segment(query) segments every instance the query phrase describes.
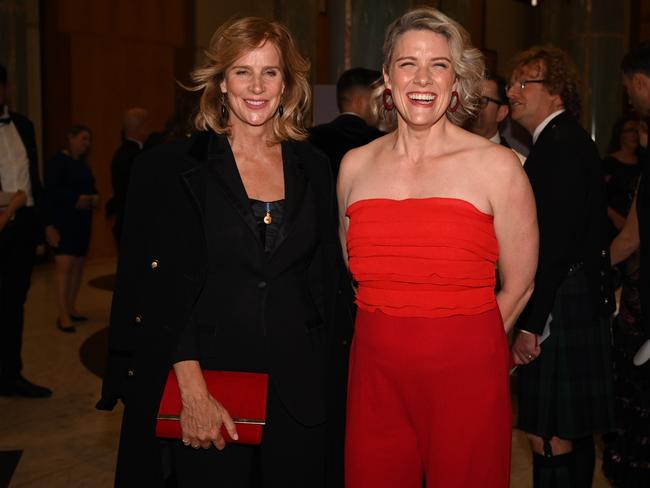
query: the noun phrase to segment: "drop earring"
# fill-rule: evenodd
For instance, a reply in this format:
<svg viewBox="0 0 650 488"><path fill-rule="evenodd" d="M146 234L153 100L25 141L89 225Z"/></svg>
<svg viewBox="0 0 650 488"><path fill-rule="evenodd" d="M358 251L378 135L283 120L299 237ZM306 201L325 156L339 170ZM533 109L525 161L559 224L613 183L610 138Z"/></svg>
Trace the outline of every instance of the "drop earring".
<svg viewBox="0 0 650 488"><path fill-rule="evenodd" d="M458 92L454 90L452 94L450 102L450 107L449 105L448 110L451 114L452 113L456 112L460 105L460 98Z"/></svg>
<svg viewBox="0 0 650 488"><path fill-rule="evenodd" d="M392 91L388 88L386 88L383 93L382 96L383 105L387 111L392 111L394 108L394 104L392 96Z"/></svg>

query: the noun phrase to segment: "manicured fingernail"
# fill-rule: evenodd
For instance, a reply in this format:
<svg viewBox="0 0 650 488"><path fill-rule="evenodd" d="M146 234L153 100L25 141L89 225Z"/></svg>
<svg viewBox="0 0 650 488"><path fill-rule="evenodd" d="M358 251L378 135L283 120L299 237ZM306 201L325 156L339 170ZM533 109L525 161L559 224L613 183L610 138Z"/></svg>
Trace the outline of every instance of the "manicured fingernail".
<svg viewBox="0 0 650 488"><path fill-rule="evenodd" d="M234 439L232 440L238 440L239 438L237 433L235 433L232 438Z"/></svg>

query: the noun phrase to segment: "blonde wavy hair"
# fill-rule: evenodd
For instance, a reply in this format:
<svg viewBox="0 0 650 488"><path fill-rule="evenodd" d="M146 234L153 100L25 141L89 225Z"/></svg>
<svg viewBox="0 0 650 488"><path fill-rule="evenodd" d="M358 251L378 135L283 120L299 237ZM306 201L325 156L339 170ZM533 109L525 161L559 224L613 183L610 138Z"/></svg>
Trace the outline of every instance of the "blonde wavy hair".
<svg viewBox="0 0 650 488"><path fill-rule="evenodd" d="M485 68L482 52L472 46L469 34L460 24L435 8L429 7L421 7L410 10L390 24L387 28L383 48L383 70L388 73L396 43L400 37L408 31L419 30L427 30L444 36L448 41L451 54L451 62L458 84L458 91L460 102L458 109L454 112L446 111L447 118L456 125L461 125L467 119L478 113L481 93L481 82L484 78Z"/></svg>
<svg viewBox="0 0 650 488"><path fill-rule="evenodd" d="M222 116L222 107L228 110L227 102L220 89L220 84L224 80L226 71L238 58L268 42L272 42L278 50L285 88L281 102L283 109L282 114L278 113L273 119L273 143L285 140L304 140L307 136L304 126L304 120L311 103L311 91L308 79L310 64L298 51L288 30L282 24L259 17L245 17L230 20L219 27L210 40L209 46L205 52L207 59L204 65L192 72L191 78L195 85L184 88L193 91L202 91L199 104L199 110L194 121L195 127L200 130L210 129L220 134L230 134L228 116Z"/></svg>

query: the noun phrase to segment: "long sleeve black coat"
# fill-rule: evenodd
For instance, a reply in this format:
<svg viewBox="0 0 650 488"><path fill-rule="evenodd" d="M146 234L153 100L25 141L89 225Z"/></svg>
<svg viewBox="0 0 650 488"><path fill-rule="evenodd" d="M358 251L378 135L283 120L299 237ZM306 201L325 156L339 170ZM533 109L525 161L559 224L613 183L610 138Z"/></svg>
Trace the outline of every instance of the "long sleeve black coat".
<svg viewBox="0 0 650 488"><path fill-rule="evenodd" d="M117 282L112 308L109 332L109 359L98 409L111 409L120 397L126 406L118 459L117 483L126 486L158 486L161 476L160 455L157 440L154 436L155 420L164 382L177 352L179 341L196 311L195 307L206 282L208 251L206 247L204 214L209 170L232 157L226 138L209 133L200 133L190 139L155 148L144 154L134 167L129 187ZM262 280L270 303L265 312L269 323L285 325L269 332L268 343L271 377L284 404L296 419L307 426L322 423L327 417L330 373L341 366L330 362L344 357L351 327L349 314L341 297L349 292L340 287L340 246L333 226L334 188L327 160L306 143L284 142L282 146L283 160L299 170L285 173L287 223L273 256L274 260L291 261L293 247L300 245L301 235L298 227L315 216L302 214L310 206L323 219L312 260L309 264L306 283L308 294L318 312L316 320L304 321L292 293L285 297L280 287L285 275L256 275L248 269L228 277L240 290L250 286L251 293L260 293ZM242 206L248 204L232 188L232 179L226 176L220 180L227 204L223 206L224 218L234 223L233 234L223 238L255 239ZM232 309L246 307L248 299L233 297ZM248 252L251 242L244 242L240 252ZM302 198L312 198L310 205L303 205Z"/></svg>

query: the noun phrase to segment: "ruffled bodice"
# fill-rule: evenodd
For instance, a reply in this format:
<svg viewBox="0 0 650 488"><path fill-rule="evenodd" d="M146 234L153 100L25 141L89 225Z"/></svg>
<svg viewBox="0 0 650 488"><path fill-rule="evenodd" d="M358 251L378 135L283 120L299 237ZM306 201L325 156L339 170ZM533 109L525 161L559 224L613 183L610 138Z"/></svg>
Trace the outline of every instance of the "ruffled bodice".
<svg viewBox="0 0 650 488"><path fill-rule="evenodd" d="M358 283L357 306L369 311L379 310L389 315L400 316L442 317L479 314L495 308L495 268L498 257L498 245L493 225L493 217L480 211L469 202L453 198L432 197L419 199L394 200L381 198L360 200L349 206L347 212L350 222L347 237L347 247L350 269L354 278Z"/></svg>

